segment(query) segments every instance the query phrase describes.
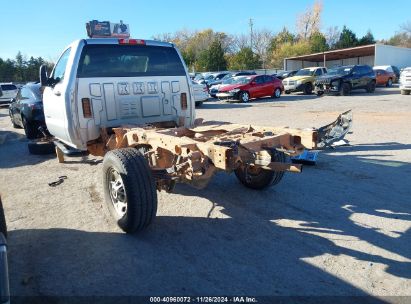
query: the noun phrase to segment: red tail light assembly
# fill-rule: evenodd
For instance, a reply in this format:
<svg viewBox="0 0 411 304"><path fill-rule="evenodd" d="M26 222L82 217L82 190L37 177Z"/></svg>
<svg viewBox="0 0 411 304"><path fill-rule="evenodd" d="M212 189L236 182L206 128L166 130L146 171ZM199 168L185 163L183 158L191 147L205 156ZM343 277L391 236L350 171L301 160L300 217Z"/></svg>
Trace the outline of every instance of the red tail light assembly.
<svg viewBox="0 0 411 304"><path fill-rule="evenodd" d="M89 98L82 98L82 106L83 114L84 118L93 118L92 111L90 100Z"/></svg>

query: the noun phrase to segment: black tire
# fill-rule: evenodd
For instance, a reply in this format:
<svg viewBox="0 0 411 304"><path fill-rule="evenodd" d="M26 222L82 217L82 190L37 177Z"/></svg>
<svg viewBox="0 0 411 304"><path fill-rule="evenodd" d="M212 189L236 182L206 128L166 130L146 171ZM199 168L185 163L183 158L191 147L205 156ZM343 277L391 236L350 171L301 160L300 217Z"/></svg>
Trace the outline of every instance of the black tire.
<svg viewBox="0 0 411 304"><path fill-rule="evenodd" d="M311 95L313 90L313 86L312 84L308 82L308 84L307 82L304 86L304 94L309 95Z"/></svg>
<svg viewBox="0 0 411 304"><path fill-rule="evenodd" d="M318 91L316 95L319 97L320 97L324 95L324 92L322 91Z"/></svg>
<svg viewBox="0 0 411 304"><path fill-rule="evenodd" d="M392 87L393 82L392 78L389 78L386 84L386 87Z"/></svg>
<svg viewBox="0 0 411 304"><path fill-rule="evenodd" d="M289 95L290 93L291 95L291 91L287 90L286 89L285 94Z"/></svg>
<svg viewBox="0 0 411 304"><path fill-rule="evenodd" d="M0 233L4 233L3 234L7 239L7 228L6 221L4 213L3 204L2 206L1 196L0 199Z"/></svg>
<svg viewBox="0 0 411 304"><path fill-rule="evenodd" d="M346 96L350 94L351 90L351 86L347 83L342 83L342 85L340 87L340 95L342 96Z"/></svg>
<svg viewBox="0 0 411 304"><path fill-rule="evenodd" d="M13 126L13 128L20 128L20 126L15 123L11 110L9 108L9 114L11 122Z"/></svg>
<svg viewBox="0 0 411 304"><path fill-rule="evenodd" d="M372 81L368 83L366 88L366 92L368 93L372 93L375 92L376 85L375 81Z"/></svg>
<svg viewBox="0 0 411 304"><path fill-rule="evenodd" d="M22 116L23 127L27 138L30 139L34 139L38 137L38 133L39 133L37 129L38 127L34 122L30 124L24 116Z"/></svg>
<svg viewBox="0 0 411 304"><path fill-rule="evenodd" d="M259 168L257 174L252 174L247 172L249 169L245 166L241 166L235 170L235 174L239 181L244 185L249 188L256 190L261 190L270 186L276 185L280 182L284 175L285 171L275 171L260 169ZM271 162L286 162L286 158L285 154L274 149L268 151L271 153Z"/></svg>
<svg viewBox="0 0 411 304"><path fill-rule="evenodd" d="M239 91L239 96L238 94L240 102L247 103L250 101L250 97L249 93L245 91L241 91L240 93Z"/></svg>
<svg viewBox="0 0 411 304"><path fill-rule="evenodd" d="M281 90L280 88L276 88L273 93L273 96L271 97L276 98L280 98L281 96Z"/></svg>
<svg viewBox="0 0 411 304"><path fill-rule="evenodd" d="M195 104L196 107L201 107L203 105L203 101L196 101Z"/></svg>
<svg viewBox="0 0 411 304"><path fill-rule="evenodd" d="M410 90L401 90L401 95L410 95L411 90L410 92Z"/></svg>
<svg viewBox="0 0 411 304"><path fill-rule="evenodd" d="M106 154L103 161L103 184L105 200L108 208L113 217L117 220L118 226L124 231L128 233L134 233L142 230L149 226L155 217L157 210L157 199L156 184L146 159L137 149L131 148L112 150ZM116 211L115 204L120 202L114 202L113 192L109 185L113 183L112 176L114 170L119 175L122 183L122 190L126 207L123 215ZM116 192L116 196L119 197L119 192Z"/></svg>
<svg viewBox="0 0 411 304"><path fill-rule="evenodd" d="M34 140L28 142L28 149L30 154L37 155L46 155L55 153L55 147L54 143L49 141Z"/></svg>

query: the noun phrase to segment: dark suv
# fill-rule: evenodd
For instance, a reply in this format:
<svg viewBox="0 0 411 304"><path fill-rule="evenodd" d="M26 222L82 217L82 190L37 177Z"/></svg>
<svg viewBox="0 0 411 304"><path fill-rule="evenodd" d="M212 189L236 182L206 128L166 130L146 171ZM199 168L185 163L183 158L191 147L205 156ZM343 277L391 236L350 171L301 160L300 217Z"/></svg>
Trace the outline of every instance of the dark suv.
<svg viewBox="0 0 411 304"><path fill-rule="evenodd" d="M342 66L334 68L328 70L328 73L318 78L315 83L315 93L319 96L326 94L348 95L352 90L361 89L365 89L369 93L375 92L376 82L376 77L375 73L371 67L367 65L351 65L349 66Z"/></svg>

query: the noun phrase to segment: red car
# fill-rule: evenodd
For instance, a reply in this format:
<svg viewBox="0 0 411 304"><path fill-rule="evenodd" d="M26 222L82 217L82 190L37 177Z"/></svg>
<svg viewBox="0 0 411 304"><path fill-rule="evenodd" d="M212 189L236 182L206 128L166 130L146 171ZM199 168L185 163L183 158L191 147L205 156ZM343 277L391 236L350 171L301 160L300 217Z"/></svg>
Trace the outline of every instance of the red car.
<svg viewBox="0 0 411 304"><path fill-rule="evenodd" d="M275 77L267 75L252 75L240 77L232 84L222 87L216 95L220 99L231 99L238 100L242 102L248 102L254 98L259 98L269 96L271 96L275 98L279 98L284 90L284 88L281 80L280 80Z"/></svg>
<svg viewBox="0 0 411 304"><path fill-rule="evenodd" d="M379 85L385 85L383 86L391 87L392 85L396 80L396 76L394 72L390 72L385 70L380 69L376 69L378 70L375 70L376 76L376 84Z"/></svg>

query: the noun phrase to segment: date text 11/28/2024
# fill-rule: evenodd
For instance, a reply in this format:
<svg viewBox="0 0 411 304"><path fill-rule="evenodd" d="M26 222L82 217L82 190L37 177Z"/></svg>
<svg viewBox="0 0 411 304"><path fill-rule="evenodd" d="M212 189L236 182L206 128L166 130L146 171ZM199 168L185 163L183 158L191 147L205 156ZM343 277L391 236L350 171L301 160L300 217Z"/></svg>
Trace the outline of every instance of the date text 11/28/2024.
<svg viewBox="0 0 411 304"><path fill-rule="evenodd" d="M150 297L150 303L258 303L257 299L253 297L246 297L242 296L236 297L222 297L224 296L216 297L211 296L199 297L192 297L182 296L180 297Z"/></svg>

